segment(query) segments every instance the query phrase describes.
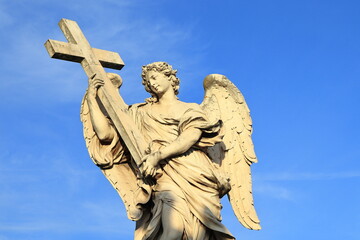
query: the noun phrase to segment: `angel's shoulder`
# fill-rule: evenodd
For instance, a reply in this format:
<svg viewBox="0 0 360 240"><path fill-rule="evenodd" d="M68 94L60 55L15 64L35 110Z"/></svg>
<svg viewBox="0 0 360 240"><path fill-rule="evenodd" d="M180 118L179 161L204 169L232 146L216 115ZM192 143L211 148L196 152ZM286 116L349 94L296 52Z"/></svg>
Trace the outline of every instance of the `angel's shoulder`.
<svg viewBox="0 0 360 240"><path fill-rule="evenodd" d="M138 108L146 106L148 104L145 102L143 103L137 103L130 105L129 104L129 108Z"/></svg>
<svg viewBox="0 0 360 240"><path fill-rule="evenodd" d="M192 103L184 102L179 101L179 103L177 107L179 107L180 112L182 112L184 114L188 112L197 111L202 111L202 109L200 105L196 103Z"/></svg>
<svg viewBox="0 0 360 240"><path fill-rule="evenodd" d="M185 102L179 101L179 106L180 106L184 109L197 109L195 110L201 109L200 105L196 103Z"/></svg>
<svg viewBox="0 0 360 240"><path fill-rule="evenodd" d="M137 103L135 104L129 105L128 110L129 113L134 116L140 114L140 115L147 110L148 106L148 104L146 103Z"/></svg>
<svg viewBox="0 0 360 240"><path fill-rule="evenodd" d="M144 102L146 103L138 103L130 105L129 105L128 109L131 111L136 111L140 109L143 109L148 107L148 103Z"/></svg>

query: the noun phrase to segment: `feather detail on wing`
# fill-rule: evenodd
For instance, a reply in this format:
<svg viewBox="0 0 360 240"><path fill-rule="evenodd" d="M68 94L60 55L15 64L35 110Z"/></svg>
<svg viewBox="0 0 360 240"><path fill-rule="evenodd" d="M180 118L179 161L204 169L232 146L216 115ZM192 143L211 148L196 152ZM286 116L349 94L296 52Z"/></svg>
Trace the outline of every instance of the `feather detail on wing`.
<svg viewBox="0 0 360 240"><path fill-rule="evenodd" d="M261 229L259 220L255 210L253 201L251 172L250 167L253 162L258 162L255 154L251 136L252 132L252 122L249 109L242 94L232 82L222 75L216 74L212 74L207 76L204 80L205 97L201 106L208 114L208 118L220 118L223 122L225 134L222 142L208 148L208 154L214 162L219 164L230 180L231 189L228 193L229 199L235 214L240 222L247 228L257 230Z"/></svg>
<svg viewBox="0 0 360 240"><path fill-rule="evenodd" d="M81 104L80 118L83 124L83 132L87 148L90 156L93 161L100 169L118 193L123 201L124 204L127 211L127 215L130 220L139 220L142 215L142 211L139 205L139 201L135 201L135 199L139 200L139 198L143 197L142 188L138 185L140 184L136 176L134 169L131 164L131 158L124 144L117 133L111 143L107 144L101 143L95 132L90 118L89 107L86 100L86 93ZM109 123L112 124L112 123L109 118ZM143 202L147 202L148 199Z"/></svg>

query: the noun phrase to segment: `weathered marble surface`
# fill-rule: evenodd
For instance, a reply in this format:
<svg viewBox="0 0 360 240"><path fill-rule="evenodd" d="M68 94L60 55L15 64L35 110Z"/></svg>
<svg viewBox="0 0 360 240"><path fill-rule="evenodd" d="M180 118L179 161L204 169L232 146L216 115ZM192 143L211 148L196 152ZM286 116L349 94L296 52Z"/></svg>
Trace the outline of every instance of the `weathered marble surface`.
<svg viewBox="0 0 360 240"><path fill-rule="evenodd" d="M257 161L251 137L252 125L249 109L240 91L225 76L218 74L211 74L204 79L205 98L201 104L181 102L177 97L180 81L171 65L164 62L157 62L144 66L142 70L142 83L151 96L143 103L128 106L122 99L118 90L122 83L120 75L105 72L103 67L121 69L124 65L119 55L113 52L92 48L78 26L74 21L63 19L59 24L69 43L49 40L44 44L51 57L81 63L88 77L89 85L81 106L81 119L83 123L85 140L91 158L104 174L119 194L125 205L129 219L136 221L135 239L235 239L221 222L220 210L221 210L220 198L227 194L237 218L246 228L260 230L259 222L253 203L250 165Z"/></svg>

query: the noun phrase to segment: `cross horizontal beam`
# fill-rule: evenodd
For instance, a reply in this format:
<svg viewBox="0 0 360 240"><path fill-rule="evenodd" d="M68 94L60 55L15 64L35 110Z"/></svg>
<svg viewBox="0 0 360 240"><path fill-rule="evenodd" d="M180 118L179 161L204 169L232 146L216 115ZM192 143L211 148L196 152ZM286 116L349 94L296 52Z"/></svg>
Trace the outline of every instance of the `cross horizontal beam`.
<svg viewBox="0 0 360 240"><path fill-rule="evenodd" d="M46 40L45 46L51 58L81 63L81 62L85 57L83 53L77 44L70 43L54 40ZM103 67L108 68L120 70L125 66L123 61L118 53L104 50L95 48L91 48L95 56L99 61Z"/></svg>

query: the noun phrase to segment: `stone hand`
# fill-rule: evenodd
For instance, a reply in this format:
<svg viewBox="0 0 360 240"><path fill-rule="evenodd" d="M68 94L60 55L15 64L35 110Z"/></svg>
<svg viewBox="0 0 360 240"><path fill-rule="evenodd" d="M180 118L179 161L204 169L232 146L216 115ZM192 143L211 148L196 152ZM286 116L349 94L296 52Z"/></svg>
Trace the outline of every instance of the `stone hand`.
<svg viewBox="0 0 360 240"><path fill-rule="evenodd" d="M96 74L93 74L88 80L88 94L92 97L96 97L97 92L98 88L99 88L104 85L104 80L97 78L96 79Z"/></svg>
<svg viewBox="0 0 360 240"><path fill-rule="evenodd" d="M155 178L155 177L157 174L157 170L159 169L159 165L158 164L161 159L161 155L160 152L155 152L145 156L142 160L144 162L143 175L146 177L150 177Z"/></svg>

